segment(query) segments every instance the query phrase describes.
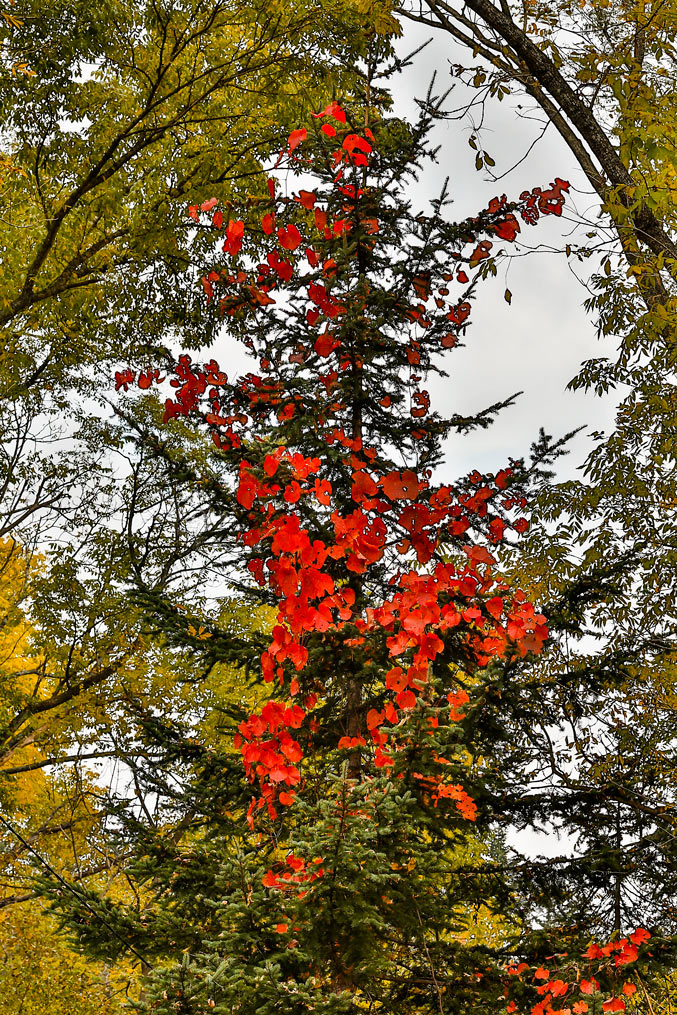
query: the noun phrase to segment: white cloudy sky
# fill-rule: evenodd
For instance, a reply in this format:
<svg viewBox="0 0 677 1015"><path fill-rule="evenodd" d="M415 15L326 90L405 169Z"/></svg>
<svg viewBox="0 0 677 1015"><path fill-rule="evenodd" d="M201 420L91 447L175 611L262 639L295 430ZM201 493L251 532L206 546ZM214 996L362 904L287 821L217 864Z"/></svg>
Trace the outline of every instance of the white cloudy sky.
<svg viewBox="0 0 677 1015"><path fill-rule="evenodd" d="M474 305L465 348L452 350L448 359L450 378L430 385L433 404L443 411L469 413L518 390L524 393L513 408L506 410L490 430L452 439L448 448L449 479L474 467L492 471L506 463L507 457L525 455L540 426L558 436L586 422L590 430L606 428L612 424L614 399L564 390L583 359L614 353L607 340L599 341L582 304L588 293L572 271L562 250L575 224L585 217L595 222L596 202L576 161L551 127L519 166L501 180L493 181L486 171L477 172L468 139L474 128L472 119L446 121L438 126L435 141L441 146L438 165L428 166L416 195L421 200L436 196L446 175L450 178L454 218L476 213L496 194L506 193L509 199L534 186L546 187L558 176L572 182L572 199L562 220L552 216L521 234L529 245L543 250L507 261L496 279L483 284ZM452 82L448 62L468 62L468 56L449 36L409 23L397 48L401 56L432 37L432 42L392 84L397 113L412 119L416 114L415 96L425 96L433 70L437 72L436 92L443 92ZM543 127L525 105L521 116L515 105L524 98L510 102L488 101L482 135L483 145L497 163L492 171L499 176L522 158ZM590 441L581 435L572 445L572 451L559 470L562 477L572 475L585 457ZM463 107L473 93L457 82L447 101L448 108ZM510 307L503 298L506 287L514 294ZM579 227L576 234L580 240L585 231Z"/></svg>

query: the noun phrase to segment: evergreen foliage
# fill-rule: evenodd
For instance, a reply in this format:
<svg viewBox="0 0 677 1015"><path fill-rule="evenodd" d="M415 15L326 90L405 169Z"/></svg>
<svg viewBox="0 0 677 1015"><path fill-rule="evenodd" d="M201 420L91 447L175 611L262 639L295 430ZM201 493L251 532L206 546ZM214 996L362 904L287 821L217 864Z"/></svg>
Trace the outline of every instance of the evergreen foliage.
<svg viewBox="0 0 677 1015"><path fill-rule="evenodd" d="M651 976L670 955L655 923L660 900L646 898L652 935L642 930L602 947L589 942L633 927L616 925L604 902L618 881L619 843L607 840L611 822L635 821L648 805L641 786L626 800L615 782L561 776L552 737L584 701L584 711L620 682L621 667L578 671L540 662L547 620L493 568L528 523L519 515L532 491L542 487L558 447L542 437L528 466L516 460L495 476L472 475L439 486L442 437L486 423L503 406L493 405L470 418L445 418L430 409L422 378L441 367L440 354L460 343L492 243L513 241L522 225L561 210L566 182L525 194L513 205L498 197L485 212L461 224L446 221L444 195L428 215L413 209L402 188L421 169L434 101L415 127L387 116L375 78L382 68L374 47L365 79L369 87L363 103L329 104L312 125L292 132L282 160L300 173L301 190L288 196L272 176L267 197L237 214L209 198L193 208L209 306L258 361L257 371L231 381L215 361L197 366L184 354L171 368L173 389L162 418L155 400L125 410L139 453L148 456L158 484L189 489L202 525L200 541L173 561L183 568L200 559L245 606L276 610L273 632L225 628L144 578L142 517L131 541L138 548L137 595L170 645L195 654L208 666L226 662L241 669L243 697L222 706L219 725L207 742L196 742L172 708L139 710L145 737L154 750L153 767L132 760L144 794L160 800L153 822L137 808L117 809L117 836L136 856L126 872L137 889L137 902L125 905L90 892L86 908L42 883L73 933L97 957L115 958L125 940L153 966L140 1009L161 1013L443 1012L517 1010L535 989L521 974L549 980L536 1007L547 1012L563 992L590 994L593 1007L620 1011L628 964ZM544 611L553 630L579 632L586 609L609 594L614 567L577 576ZM522 859L507 845L506 831L553 824L578 839L579 852L550 861ZM161 385L160 368L118 371L118 387ZM227 257L208 260L209 240L215 233ZM648 879L657 854L645 852L637 862Z"/></svg>

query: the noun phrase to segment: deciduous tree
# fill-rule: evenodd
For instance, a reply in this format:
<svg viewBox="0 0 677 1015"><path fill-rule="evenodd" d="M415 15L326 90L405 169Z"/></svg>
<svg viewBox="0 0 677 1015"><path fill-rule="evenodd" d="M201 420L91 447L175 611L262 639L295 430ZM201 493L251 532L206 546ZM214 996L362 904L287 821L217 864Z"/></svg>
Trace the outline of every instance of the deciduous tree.
<svg viewBox="0 0 677 1015"><path fill-rule="evenodd" d="M113 3L102 8L86 0L41 4L20 0L12 7L13 29L4 42L0 58L2 143L14 171L3 173L3 221L0 320L3 342L2 397L12 399L33 388L62 390L65 383L83 385L98 365L122 355L135 362L178 331L187 346L208 338L208 326L195 301L187 247L190 230L182 207L185 194L215 193L226 202L241 192L261 156L280 144L280 122L302 103L305 89L332 74L325 61L330 46L336 53L361 44L355 18L335 19L328 4L211 2ZM29 52L33 76L15 74L16 58Z"/></svg>

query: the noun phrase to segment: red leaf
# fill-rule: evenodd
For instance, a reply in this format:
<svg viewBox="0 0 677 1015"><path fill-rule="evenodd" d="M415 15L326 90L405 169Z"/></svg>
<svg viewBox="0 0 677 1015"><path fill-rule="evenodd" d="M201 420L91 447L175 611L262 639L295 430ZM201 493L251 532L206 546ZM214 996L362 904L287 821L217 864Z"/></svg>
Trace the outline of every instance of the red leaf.
<svg viewBox="0 0 677 1015"><path fill-rule="evenodd" d="M377 768L394 766L394 761L390 755L386 753L379 747L375 752L374 763Z"/></svg>
<svg viewBox="0 0 677 1015"><path fill-rule="evenodd" d="M135 373L130 369L126 369L123 371L115 371L115 390L118 391L122 387L126 391L128 390L128 386L134 382Z"/></svg>
<svg viewBox="0 0 677 1015"><path fill-rule="evenodd" d="M288 141L288 153L291 154L307 137L307 129L301 128L291 132Z"/></svg>
<svg viewBox="0 0 677 1015"><path fill-rule="evenodd" d="M405 689L397 694L397 701L399 708L406 710L410 710L414 708L417 701L416 697L412 691L408 689Z"/></svg>
<svg viewBox="0 0 677 1015"><path fill-rule="evenodd" d="M292 251L298 248L302 241L301 235L297 227L292 222L286 229L281 227L277 231L277 236L282 247L288 250Z"/></svg>
<svg viewBox="0 0 677 1015"><path fill-rule="evenodd" d="M218 200L215 196L211 198L206 200L201 204L200 209L203 212L209 212L218 204Z"/></svg>
<svg viewBox="0 0 677 1015"><path fill-rule="evenodd" d="M314 489L315 495L318 501L325 506L329 505L332 490L331 483L327 480L317 478L315 481Z"/></svg>
<svg viewBox="0 0 677 1015"><path fill-rule="evenodd" d="M401 472L394 471L388 474L381 479L381 485L386 496L392 500L403 499L414 500L419 494L421 487L418 479L413 471L409 470Z"/></svg>
<svg viewBox="0 0 677 1015"><path fill-rule="evenodd" d="M602 1003L602 1008L604 1012L615 1011L625 1011L625 1001L621 998L615 996Z"/></svg>
<svg viewBox="0 0 677 1015"><path fill-rule="evenodd" d="M516 236L520 231L519 222L511 212L505 220L495 225L494 229L496 233L500 238L510 242L514 241Z"/></svg>
<svg viewBox="0 0 677 1015"><path fill-rule="evenodd" d="M156 370L150 370L145 373L140 373L138 379L138 386L142 389L147 389L151 387L152 383L156 380L159 382L164 379L159 377L159 370L155 369Z"/></svg>
<svg viewBox="0 0 677 1015"><path fill-rule="evenodd" d="M258 306L264 306L274 304L275 300L262 290L261 290L254 286L246 287L253 305Z"/></svg>
<svg viewBox="0 0 677 1015"><path fill-rule="evenodd" d="M335 129L332 125L328 124L324 124L321 128L322 133L329 137L334 137L337 133Z"/></svg>
<svg viewBox="0 0 677 1015"><path fill-rule="evenodd" d="M207 296L207 306L210 302L213 297L213 288L208 278L203 276L201 279L201 283L205 292Z"/></svg>
<svg viewBox="0 0 677 1015"><path fill-rule="evenodd" d="M431 279L429 271L424 273L420 273L413 278L412 283L414 289L418 297L422 300L426 301L430 296Z"/></svg>
<svg viewBox="0 0 677 1015"><path fill-rule="evenodd" d="M351 750L360 746L366 746L366 741L362 736L352 737L345 736L339 739L338 746L339 749L346 749Z"/></svg>
<svg viewBox="0 0 677 1015"><path fill-rule="evenodd" d="M274 216L272 213L268 213L263 216L261 224L263 232L268 235L272 234L274 227Z"/></svg>
<svg viewBox="0 0 677 1015"><path fill-rule="evenodd" d="M473 563L483 563L491 565L496 563L496 559L491 554L485 547L475 545L473 546L468 545L463 547L463 549Z"/></svg>
<svg viewBox="0 0 677 1015"><path fill-rule="evenodd" d="M469 696L463 689L456 691L450 691L447 696L450 708L450 712L449 717L451 721L456 722L463 720L465 717L464 713L458 711L458 706L462 706L469 702Z"/></svg>
<svg viewBox="0 0 677 1015"><path fill-rule="evenodd" d="M492 541L497 542L501 540L503 536L506 524L501 518L494 518L489 525L490 534Z"/></svg>
<svg viewBox="0 0 677 1015"><path fill-rule="evenodd" d="M290 281L293 275L293 266L287 261L280 258L277 251L272 251L267 254L266 259L268 263L273 269L281 280L286 282Z"/></svg>
<svg viewBox="0 0 677 1015"><path fill-rule="evenodd" d="M485 607L492 617L496 620L500 620L503 610L503 601L500 597L496 596L486 602Z"/></svg>
<svg viewBox="0 0 677 1015"><path fill-rule="evenodd" d="M340 343L335 339L331 333L327 331L318 337L314 344L314 348L319 356L326 357L330 355L332 351L340 346Z"/></svg>
<svg viewBox="0 0 677 1015"><path fill-rule="evenodd" d="M315 193L308 191L300 190L298 199L302 206L308 210L312 209L317 198Z"/></svg>
<svg viewBox="0 0 677 1015"><path fill-rule="evenodd" d="M484 259L489 258L489 251L493 245L490 241L485 240L480 242L470 256L469 264L472 269L474 267Z"/></svg>
<svg viewBox="0 0 677 1015"><path fill-rule="evenodd" d="M399 667L395 667L387 672L385 678L386 688L398 692L402 691L407 686L407 679L403 670Z"/></svg>
<svg viewBox="0 0 677 1015"><path fill-rule="evenodd" d="M277 470L280 461L284 453L284 447L279 447L274 453L267 455L264 461L264 473L270 478L274 475Z"/></svg>
<svg viewBox="0 0 677 1015"><path fill-rule="evenodd" d="M346 121L346 115L344 111L334 99L333 101L326 106L324 110L319 113L312 113L311 115L315 118L320 118L326 116L331 116L340 122L345 123Z"/></svg>
<svg viewBox="0 0 677 1015"><path fill-rule="evenodd" d="M240 251L242 244L242 239L244 231L244 222L241 220L230 220L226 230L226 238L223 247L223 251L231 255L235 255Z"/></svg>
<svg viewBox="0 0 677 1015"><path fill-rule="evenodd" d="M285 501L291 504L297 503L301 495L301 489L299 483L294 481L284 489L284 497Z"/></svg>
<svg viewBox="0 0 677 1015"><path fill-rule="evenodd" d="M353 485L352 483L351 493L354 500L359 502L366 497L371 498L375 497L378 492L378 488L376 484L369 474L363 471L356 471L352 473Z"/></svg>
<svg viewBox="0 0 677 1015"><path fill-rule="evenodd" d="M343 148L349 155L353 155L355 151L361 152L367 154L372 153L372 148L368 141L356 134L348 134L343 142Z"/></svg>
<svg viewBox="0 0 677 1015"><path fill-rule="evenodd" d="M366 720L367 728L371 730L380 726L383 722L385 718L385 712L380 712L375 709L370 709L367 713Z"/></svg>

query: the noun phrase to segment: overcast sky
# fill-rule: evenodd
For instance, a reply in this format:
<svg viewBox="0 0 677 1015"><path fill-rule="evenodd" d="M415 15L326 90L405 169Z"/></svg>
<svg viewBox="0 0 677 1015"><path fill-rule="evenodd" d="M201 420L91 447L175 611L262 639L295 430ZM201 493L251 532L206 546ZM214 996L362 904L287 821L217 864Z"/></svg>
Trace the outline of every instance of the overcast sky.
<svg viewBox="0 0 677 1015"><path fill-rule="evenodd" d="M517 168L498 181L475 169L475 154L467 142L473 130L473 118L443 122L436 127L435 142L441 146L438 165L427 166L415 198L422 203L437 195L447 175L454 204L449 212L460 219L485 207L493 196L506 193L510 200L533 186L547 187L558 176L572 182L572 194L562 219L551 216L520 234L529 246L542 250L504 262L496 279L482 284L472 312L465 348L451 350L447 360L450 377L430 382L432 404L445 414L469 413L519 390L524 392L514 407L506 410L489 430L450 439L448 450L449 479L475 467L492 472L506 463L508 457L525 455L540 426L556 437L586 422L590 430L609 428L613 420L614 396L601 399L592 394L564 390L584 359L614 353L609 339L600 341L582 305L588 293L569 267L563 249L575 224L583 217L595 220L597 202L571 153L551 127ZM448 63L468 63L471 55L457 46L449 36L405 22L405 34L397 46L401 57L432 36L433 41L392 84L396 113L412 120L416 115L415 97L425 96L433 70L437 72L436 89L438 95L452 84ZM515 108L522 99L487 102L482 138L486 151L496 160L492 172L499 176L520 160L543 129L535 110ZM581 435L572 445L572 452L558 468L562 478L573 475L590 448L590 439ZM462 107L474 94L457 81L446 103L449 108ZM513 293L510 307L503 298L506 287Z"/></svg>

